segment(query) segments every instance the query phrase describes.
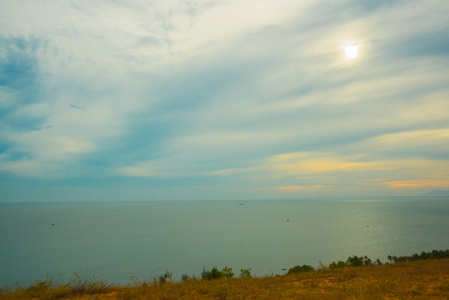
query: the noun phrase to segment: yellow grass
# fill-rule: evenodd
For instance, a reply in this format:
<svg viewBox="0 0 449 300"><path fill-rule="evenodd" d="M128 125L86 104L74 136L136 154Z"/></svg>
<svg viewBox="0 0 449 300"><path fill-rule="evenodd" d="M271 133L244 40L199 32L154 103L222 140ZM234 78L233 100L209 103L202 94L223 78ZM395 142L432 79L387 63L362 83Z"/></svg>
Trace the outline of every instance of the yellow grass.
<svg viewBox="0 0 449 300"><path fill-rule="evenodd" d="M320 270L312 272L274 277L221 279L208 281L199 279L185 282L170 282L162 284L152 283L141 283L137 285L124 287L108 285L99 281L92 282L86 289L75 289L69 285L60 285L54 284L49 281L25 289L21 288L10 289L4 288L0 293L0 299L449 299L449 259L434 259L436 260L419 261L378 266L360 267L349 267L331 270Z"/></svg>

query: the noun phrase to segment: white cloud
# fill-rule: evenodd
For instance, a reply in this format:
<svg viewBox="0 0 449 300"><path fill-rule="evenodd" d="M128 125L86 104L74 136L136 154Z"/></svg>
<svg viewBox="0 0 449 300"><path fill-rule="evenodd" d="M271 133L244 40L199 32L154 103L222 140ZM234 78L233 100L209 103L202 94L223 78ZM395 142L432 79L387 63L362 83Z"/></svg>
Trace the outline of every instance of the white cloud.
<svg viewBox="0 0 449 300"><path fill-rule="evenodd" d="M146 162L135 165L124 167L117 168L117 171L119 174L131 177L164 177L164 175L158 168L154 166L154 163L150 162Z"/></svg>
<svg viewBox="0 0 449 300"><path fill-rule="evenodd" d="M364 10L358 1L216 1L179 2L157 1L78 1L38 2L5 0L0 5L0 38L16 40L28 45L25 52L36 65L33 95L24 95L21 91L0 87L0 107L7 112L0 122L0 135L7 145L3 150L0 168L39 177L46 173L90 174L85 158L104 164L104 176L171 178L211 175L225 175L238 181L266 183L265 178L278 180L274 186L320 191L322 187L344 185L356 178L353 173L363 174L361 180L405 178L444 177L438 165L445 165L447 146L444 127L449 113L447 69L449 62L443 46L436 55L424 38L445 31L449 6L443 1L402 1L379 5L376 10ZM341 46L348 40L355 40L360 46L360 57L349 63L343 59ZM343 180L324 178L331 173L345 174ZM20 121L15 128L11 120ZM297 177L308 177L299 183Z"/></svg>
<svg viewBox="0 0 449 300"><path fill-rule="evenodd" d="M395 150L400 152L398 153L403 153L412 150L416 151L431 150L442 154L449 153L449 128L445 128L443 129L434 129L400 132L388 134L373 138L362 144L366 149L376 149L379 151ZM429 145L431 145L430 150Z"/></svg>

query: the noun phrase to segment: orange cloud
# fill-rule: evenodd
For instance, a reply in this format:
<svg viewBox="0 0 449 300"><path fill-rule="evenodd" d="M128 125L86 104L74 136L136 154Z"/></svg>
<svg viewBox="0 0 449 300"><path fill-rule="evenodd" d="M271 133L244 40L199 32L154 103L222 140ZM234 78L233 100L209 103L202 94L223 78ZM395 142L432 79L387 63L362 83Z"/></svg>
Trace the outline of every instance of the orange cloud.
<svg viewBox="0 0 449 300"><path fill-rule="evenodd" d="M334 187L332 186L328 186L316 185L314 186L308 186L310 187L302 186L292 186L274 187L273 189L281 190L285 191L304 190L316 190L330 188Z"/></svg>
<svg viewBox="0 0 449 300"><path fill-rule="evenodd" d="M449 181L445 181L425 180L410 180L406 181L393 181L382 183L389 186L393 188L413 188L434 187L449 187Z"/></svg>
<svg viewBox="0 0 449 300"><path fill-rule="evenodd" d="M287 161L283 163L274 164L273 168L278 171L293 174L300 174L323 173L337 171L357 171L380 170L388 170L392 168L383 162L369 162L345 161L349 158L337 157L323 157L321 158L314 158L297 161Z"/></svg>

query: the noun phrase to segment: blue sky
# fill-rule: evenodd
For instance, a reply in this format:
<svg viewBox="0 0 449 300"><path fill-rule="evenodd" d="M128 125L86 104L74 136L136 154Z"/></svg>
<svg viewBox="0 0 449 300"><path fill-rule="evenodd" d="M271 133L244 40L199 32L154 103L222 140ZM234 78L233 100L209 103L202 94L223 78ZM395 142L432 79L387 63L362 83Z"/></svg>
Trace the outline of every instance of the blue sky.
<svg viewBox="0 0 449 300"><path fill-rule="evenodd" d="M5 0L0 2L0 202L68 201L229 200L295 198L326 196L399 196L418 195L434 189L449 189L449 3L445 0L414 1L263 1L244 0L198 1L19 1ZM358 44L359 56L351 60L344 56L345 44Z"/></svg>

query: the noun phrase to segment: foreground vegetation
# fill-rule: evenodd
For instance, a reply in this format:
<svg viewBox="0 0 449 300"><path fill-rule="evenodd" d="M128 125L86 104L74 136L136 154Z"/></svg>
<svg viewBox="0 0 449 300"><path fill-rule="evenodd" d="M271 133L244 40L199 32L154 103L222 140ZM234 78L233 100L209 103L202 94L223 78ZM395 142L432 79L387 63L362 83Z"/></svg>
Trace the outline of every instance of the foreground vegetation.
<svg viewBox="0 0 449 300"><path fill-rule="evenodd" d="M430 252L400 257L390 256L388 263L383 263L378 260L374 262L367 257L350 257L345 261L333 262L327 266L321 265L317 270L307 265L292 267L285 276L252 277L249 269L241 269L240 276L236 278L232 269L226 266L221 270L215 267L210 270L204 268L200 278L184 275L181 282L173 282L171 273L167 272L163 275L156 276L150 281L142 281L132 276L133 284L125 287L116 286L100 280L93 276L75 274L74 278L66 284L54 283L51 279L37 281L35 285L25 288L19 286L11 287L7 286L0 289L0 299L411 299L449 299L449 250L435 250Z"/></svg>

